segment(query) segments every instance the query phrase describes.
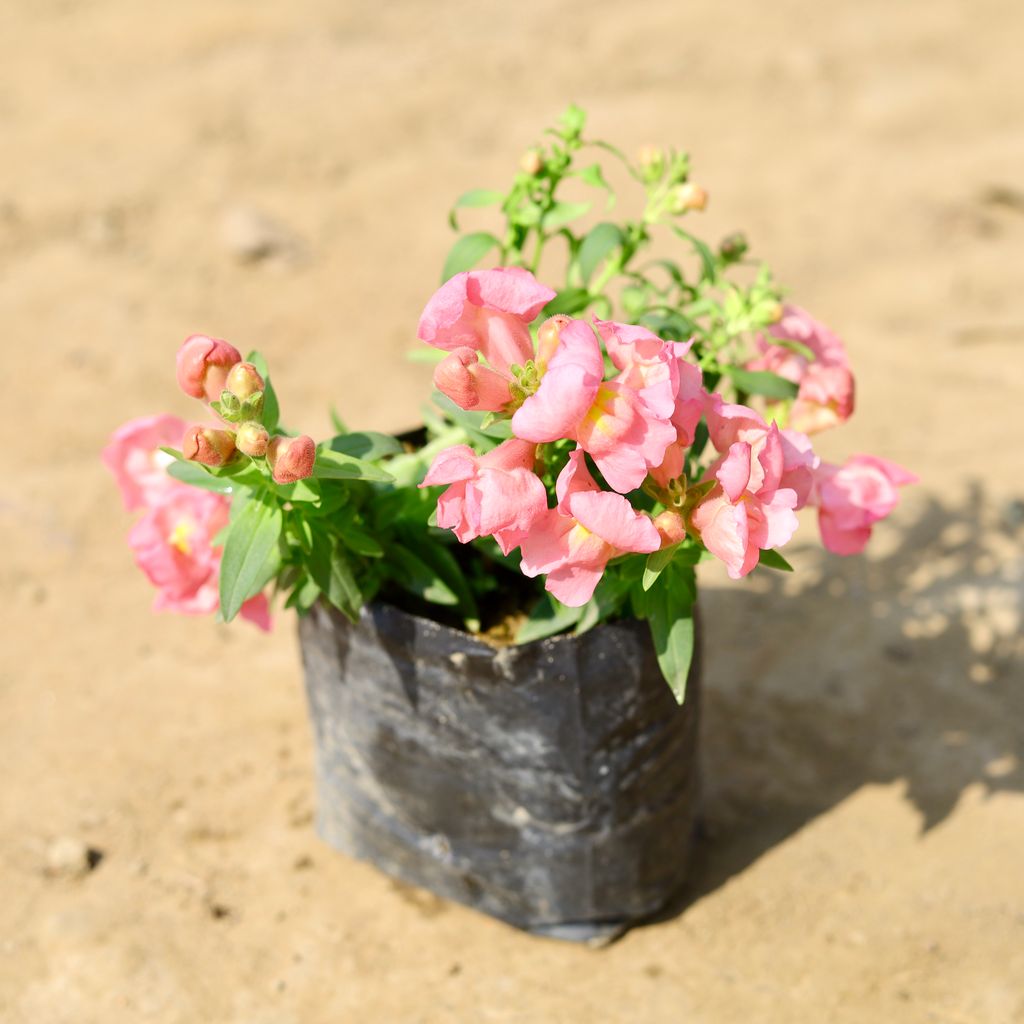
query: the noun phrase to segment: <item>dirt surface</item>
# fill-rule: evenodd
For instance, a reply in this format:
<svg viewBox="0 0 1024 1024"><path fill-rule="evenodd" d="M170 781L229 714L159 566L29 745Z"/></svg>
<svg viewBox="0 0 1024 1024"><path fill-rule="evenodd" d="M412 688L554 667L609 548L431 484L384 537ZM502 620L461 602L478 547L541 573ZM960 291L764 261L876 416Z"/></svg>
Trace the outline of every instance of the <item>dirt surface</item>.
<svg viewBox="0 0 1024 1024"><path fill-rule="evenodd" d="M995 1024L1024 1020L1024 685L1020 628L1024 568L1019 411L1024 392L1022 6L1005 2L697 3L274 3L37 0L0 6L0 311L7 438L0 506L4 640L0 657L0 1020L14 1024L401 1022L617 1022ZM129 522L97 457L106 435L125 418L164 409L191 414L172 382L173 352L184 334L204 330L267 353L291 424L323 434L332 401L354 425L390 429L414 424L430 371L403 358L450 241L443 214L461 190L504 183L516 158L571 98L589 108L593 130L630 150L650 140L687 146L712 200L705 221L712 237L742 225L800 302L844 336L859 374L859 416L820 445L827 457L869 450L913 467L923 478L862 560L822 555L811 522L795 544L796 576L737 585L712 574L705 581L709 689L703 742L707 819L685 911L599 952L537 940L390 880L321 846L312 832L311 754L293 625L282 616L274 635L149 613L150 591L123 544Z"/></svg>

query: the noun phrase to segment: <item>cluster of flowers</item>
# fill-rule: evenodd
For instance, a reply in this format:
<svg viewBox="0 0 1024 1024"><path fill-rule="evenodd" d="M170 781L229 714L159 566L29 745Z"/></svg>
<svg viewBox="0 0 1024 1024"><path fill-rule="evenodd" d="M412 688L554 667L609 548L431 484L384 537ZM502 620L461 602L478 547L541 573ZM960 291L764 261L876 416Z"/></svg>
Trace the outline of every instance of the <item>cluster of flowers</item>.
<svg viewBox="0 0 1024 1024"><path fill-rule="evenodd" d="M783 546L797 528L796 510L815 505L825 547L849 555L864 549L873 525L895 508L898 488L915 477L887 460L861 454L836 467L818 459L806 434L844 421L853 411L853 381L842 342L800 308L787 306L747 368L771 371L799 386L791 405L774 404L769 421L753 408L726 402L721 394L704 388L701 368L689 358L691 344L662 340L643 327L556 315L539 326L536 345L529 326L555 294L522 268L458 273L433 296L421 317L418 334L425 343L448 352L435 369L435 386L464 410L483 410L510 418L512 437L482 456L461 444L439 453L422 485L449 485L438 501L437 522L464 542L492 535L506 555L519 546L522 572L528 576L546 575L546 589L567 606L586 604L611 559L630 552L650 553L693 537L724 563L731 578L740 578L757 566L761 551ZM557 478L554 509L539 475L546 444L565 440L576 446ZM703 419L716 457L696 481L685 477L686 458ZM641 488L665 508L657 515L637 510L626 496ZM596 483L583 455L588 455L610 489Z"/></svg>
<svg viewBox="0 0 1024 1024"><path fill-rule="evenodd" d="M217 610L221 549L215 539L228 522L230 503L225 496L181 482L166 471L174 459L161 449L180 445L184 458L217 468L232 462L237 451L254 458L264 458L275 483L288 484L312 475L316 449L311 437L272 437L261 421L265 384L255 365L245 361L236 349L224 341L196 335L185 340L177 355L177 379L184 393L207 402L220 418L220 423L188 425L173 415L159 415L131 420L117 429L103 452L103 460L116 478L126 509L144 511L128 537L137 564L157 589L154 608L188 614L208 614ZM263 630L270 629L269 603L262 593L243 604L240 614Z"/></svg>

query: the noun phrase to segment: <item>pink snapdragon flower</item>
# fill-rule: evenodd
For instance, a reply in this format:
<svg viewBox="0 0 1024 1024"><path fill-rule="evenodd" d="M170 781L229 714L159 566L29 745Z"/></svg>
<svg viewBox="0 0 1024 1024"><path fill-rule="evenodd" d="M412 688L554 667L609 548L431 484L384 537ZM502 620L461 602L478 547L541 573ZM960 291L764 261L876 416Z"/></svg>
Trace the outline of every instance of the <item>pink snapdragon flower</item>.
<svg viewBox="0 0 1024 1024"><path fill-rule="evenodd" d="M187 614L209 614L218 608L218 579L221 551L213 546L213 538L228 522L229 504L222 496L189 487L180 487L166 494L159 503L149 508L128 535L138 565L158 590L153 608ZM264 594L252 598L243 605L240 614L266 632L270 627L269 606Z"/></svg>
<svg viewBox="0 0 1024 1024"><path fill-rule="evenodd" d="M619 494L601 491L586 468L582 449L576 449L556 483L558 507L545 511L522 541L521 571L528 577L546 574L545 588L564 605L578 608L589 601L610 559L627 552L648 553L659 549L663 539L649 516L634 510L627 499Z"/></svg>
<svg viewBox="0 0 1024 1024"><path fill-rule="evenodd" d="M775 486L793 490L797 497L796 511L803 508L810 499L814 484L814 473L819 463L808 436L793 430L779 431L774 423L770 427L758 413L746 406L728 403L716 392L707 397L706 415L710 439L714 448L724 456L712 464L705 478L713 477L734 444L740 442L750 445L754 461L754 490L760 489L764 481L759 458L764 450L770 435L777 435L778 443L773 442L767 457L771 460L769 471L775 481Z"/></svg>
<svg viewBox="0 0 1024 1024"><path fill-rule="evenodd" d="M769 333L779 339L797 341L815 355L813 359L784 345L774 344L761 335L757 340L761 355L747 364L748 369L770 371L798 385L798 394L790 410L788 422L792 428L805 433L814 433L845 422L854 410L855 387L845 347L839 337L796 305L785 304L781 320L769 327Z"/></svg>
<svg viewBox="0 0 1024 1024"><path fill-rule="evenodd" d="M170 415L156 415L129 420L117 429L102 452L102 460L114 476L121 493L125 507L130 510L157 503L168 491L181 488L185 486L168 475L165 468L173 462L173 457L161 451L161 447L176 447L180 445L186 425L181 419Z"/></svg>
<svg viewBox="0 0 1024 1024"><path fill-rule="evenodd" d="M593 459L611 487L623 494L641 485L650 467L661 465L668 445L676 439L676 430L669 420L671 413L660 399L661 381L645 384L640 374L627 371L617 379L605 383L603 358L598 340L588 323L575 319L560 329L559 344L537 389L514 414L511 427L517 437L538 443L566 438L575 440Z"/></svg>
<svg viewBox="0 0 1024 1024"><path fill-rule="evenodd" d="M547 507L546 491L543 484L533 471L536 454L536 445L512 438L481 457L466 445L453 446L438 454L420 487L449 484L437 502L437 526L452 530L461 543L466 543L481 536L494 536L504 554L509 554L520 542Z"/></svg>
<svg viewBox="0 0 1024 1024"><path fill-rule="evenodd" d="M723 417L723 423L735 430L739 438L730 444L726 454L711 466L705 478L716 481L715 486L692 512L691 522L709 551L724 562L730 578L738 579L750 572L758 563L761 550L777 548L788 542L798 525L795 512L799 499L796 489L783 486L785 471L785 454L782 437L775 423L761 433L737 413L730 417ZM724 406L726 410L741 410L742 406ZM721 432L716 447L727 439Z"/></svg>
<svg viewBox="0 0 1024 1024"><path fill-rule="evenodd" d="M816 470L816 500L819 510L819 526L824 546L831 552L842 555L858 554L863 550L871 534L873 525L890 514L898 502L898 487L917 482L917 477L896 464L884 459L867 455L854 455L841 466L823 463Z"/></svg>
<svg viewBox="0 0 1024 1024"><path fill-rule="evenodd" d="M470 271L457 274L444 284L429 301L419 321L418 337L434 347L450 351L467 348L481 352L491 368L503 376L510 376L511 365L523 365L533 357L534 349L529 327L540 311L556 294L553 290L539 283L529 271L521 268L498 268L492 270Z"/></svg>
<svg viewBox="0 0 1024 1024"><path fill-rule="evenodd" d="M241 353L226 341L201 335L191 335L179 348L176 358L177 380L182 390L191 397L212 401L219 399L224 389L230 369L242 360Z"/></svg>

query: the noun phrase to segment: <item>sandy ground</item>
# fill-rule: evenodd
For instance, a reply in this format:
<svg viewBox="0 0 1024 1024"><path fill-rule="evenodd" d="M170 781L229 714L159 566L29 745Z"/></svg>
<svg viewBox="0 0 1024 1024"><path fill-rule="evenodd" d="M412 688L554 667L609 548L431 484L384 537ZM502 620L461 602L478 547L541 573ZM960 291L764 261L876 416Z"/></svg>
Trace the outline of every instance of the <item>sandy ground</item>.
<svg viewBox="0 0 1024 1024"><path fill-rule="evenodd" d="M273 3L12 0L0 7L0 312L6 441L0 507L4 640L0 657L0 1019L11 1024L402 1022L1002 1023L1024 1020L1024 686L1020 624L1024 572L1019 407L1024 396L1021 181L1024 7L1006 2L694 3ZM150 592L123 544L129 521L97 459L106 435L127 417L165 409L190 414L172 379L173 352L184 334L205 330L267 353L291 423L322 434L331 401L356 425L388 429L414 423L429 371L403 358L449 241L443 214L466 187L502 185L515 158L571 98L590 109L593 129L630 149L650 140L685 145L713 199L705 221L712 237L741 225L801 302L845 336L859 372L860 415L822 443L827 456L870 450L912 466L923 478L863 560L823 557L809 528L796 544L796 577L735 585L707 578L708 691L703 741L707 820L685 912L600 952L536 940L385 878L324 848L312 834L311 754L293 625L284 617L273 636L149 613ZM62 838L88 844L102 858L84 878L47 875ZM254 216L275 224L266 258L238 258Z"/></svg>

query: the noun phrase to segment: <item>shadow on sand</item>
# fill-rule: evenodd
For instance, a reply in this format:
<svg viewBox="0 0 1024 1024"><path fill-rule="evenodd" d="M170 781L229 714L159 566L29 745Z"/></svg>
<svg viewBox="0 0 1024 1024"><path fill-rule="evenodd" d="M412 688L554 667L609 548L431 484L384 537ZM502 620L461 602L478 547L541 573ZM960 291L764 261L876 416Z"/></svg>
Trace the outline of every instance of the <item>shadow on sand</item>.
<svg viewBox="0 0 1024 1024"><path fill-rule="evenodd" d="M922 832L934 827L950 814L967 787L982 785L986 792L1024 791L1024 644L1021 634L1021 609L1024 604L1024 533L1018 503L1000 508L976 487L960 499L942 501L924 496L901 512L902 526L885 529L873 542L869 557L841 559L810 548L796 551L797 573L756 572L747 586L705 586L702 592L707 654L703 742L704 820L688 887L675 911L711 892L777 844L866 784L905 783L905 797L921 815Z"/></svg>

